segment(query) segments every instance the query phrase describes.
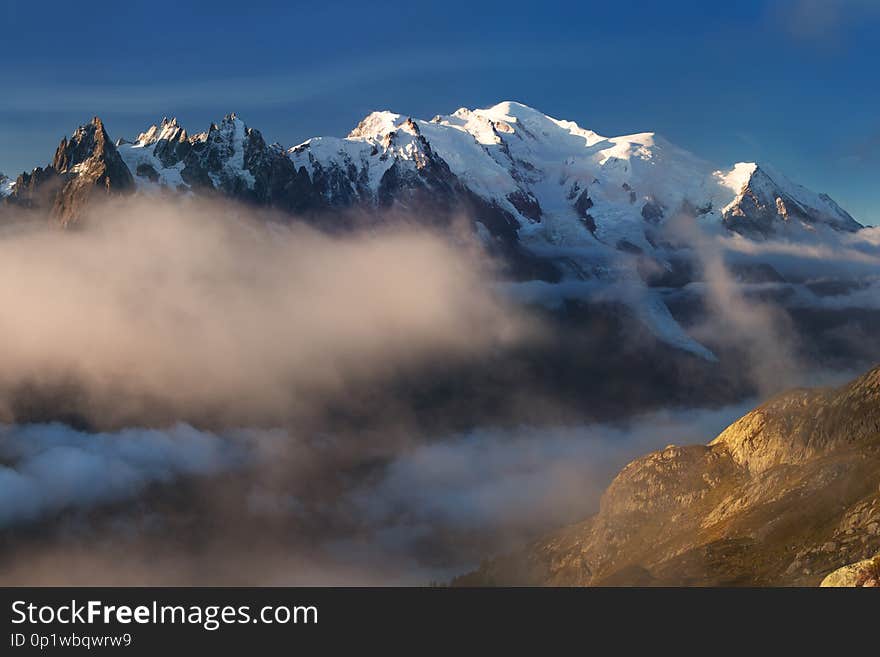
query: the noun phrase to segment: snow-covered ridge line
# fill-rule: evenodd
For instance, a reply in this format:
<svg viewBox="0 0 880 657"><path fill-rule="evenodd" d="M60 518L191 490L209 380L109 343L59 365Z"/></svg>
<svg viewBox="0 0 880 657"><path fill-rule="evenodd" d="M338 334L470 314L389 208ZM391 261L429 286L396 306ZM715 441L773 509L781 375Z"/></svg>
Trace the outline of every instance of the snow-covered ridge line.
<svg viewBox="0 0 880 657"><path fill-rule="evenodd" d="M706 223L726 223L731 230L765 236L781 228L793 214L804 224L821 223L836 229L855 230L859 225L827 195L813 193L789 180L769 166L742 162L720 172L698 157L649 132L608 138L570 121L555 119L518 102L506 101L485 109L462 109L426 121L387 111L372 112L345 137L314 137L286 151L295 169L303 171L329 205L379 201L390 178L410 177L410 184L425 178L431 164L441 165L470 191L514 218L520 225L520 236L556 244L600 242L614 248L652 250L653 244L645 224L656 223L683 208L697 210ZM215 144L209 177L214 186L254 188L258 174L244 156L252 131L234 115L201 134L191 138L175 119L166 119L140 134L134 143L120 143L120 153L133 170L143 168L142 185L190 189L192 184L181 177L183 158L168 158L169 146Z"/></svg>
<svg viewBox="0 0 880 657"><path fill-rule="evenodd" d="M650 131L609 138L570 121L553 118L521 103L506 101L484 109L463 108L425 121L386 110L370 113L345 137L315 137L289 149L266 143L261 134L232 113L203 133L190 134L173 118L165 118L130 141L120 140L102 151L99 158L121 160L118 174L130 174L138 192L216 193L298 215L329 218L328 209L404 207L429 222L461 211L472 220L475 232L489 246L513 255L518 277L552 283L589 282L625 293L616 295L662 340L708 359L713 356L687 336L643 278L646 266L656 278L675 278L673 247L666 227L683 213L694 218L698 230L712 235L733 233L752 241L852 232L862 227L827 195L809 191L766 164L739 163L723 171ZM84 175L95 161L62 142L66 176ZM557 287L552 294L584 293L588 286ZM92 129L105 130L97 119ZM7 182L7 195L17 193Z"/></svg>

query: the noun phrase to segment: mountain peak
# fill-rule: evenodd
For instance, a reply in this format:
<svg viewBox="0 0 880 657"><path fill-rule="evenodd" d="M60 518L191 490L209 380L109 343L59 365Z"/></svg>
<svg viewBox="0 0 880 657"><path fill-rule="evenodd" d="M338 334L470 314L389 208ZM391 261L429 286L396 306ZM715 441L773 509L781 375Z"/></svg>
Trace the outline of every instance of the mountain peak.
<svg viewBox="0 0 880 657"><path fill-rule="evenodd" d="M403 117L399 114L386 110L376 111L369 114L363 119L359 123L348 135L348 139L380 139L392 131L396 130Z"/></svg>
<svg viewBox="0 0 880 657"><path fill-rule="evenodd" d="M741 193L746 186L753 175L759 168L757 163L739 162L734 165L733 168L726 172L722 171L716 171L714 176L726 187L727 187L736 194Z"/></svg>
<svg viewBox="0 0 880 657"><path fill-rule="evenodd" d="M547 118L547 115L542 112L523 103L516 101L507 100L497 103L483 111L487 114L501 115L513 118L541 116Z"/></svg>
<svg viewBox="0 0 880 657"><path fill-rule="evenodd" d="M517 124L529 128L536 128L560 123L558 121L538 110L516 101L503 101L488 108L469 111L467 112L482 116L496 122Z"/></svg>
<svg viewBox="0 0 880 657"><path fill-rule="evenodd" d="M212 130L214 139L230 140L236 140L240 141L246 138L248 128L244 121L233 112L225 115L219 124L212 124Z"/></svg>
<svg viewBox="0 0 880 657"><path fill-rule="evenodd" d="M715 173L720 183L733 191L737 195L723 210L724 220L728 227L741 233L766 237L786 226L826 226L836 230L851 232L859 230L862 226L826 194L818 194L792 181L769 163L739 163L727 174Z"/></svg>
<svg viewBox="0 0 880 657"><path fill-rule="evenodd" d="M101 157L111 149L115 152L115 148L109 138L100 118L96 116L89 123L79 126L71 136L69 142L66 137L62 139L56 152L52 165L55 170L60 173L66 172L82 164L87 160L94 157Z"/></svg>
<svg viewBox="0 0 880 657"><path fill-rule="evenodd" d="M589 146L606 141L606 138L591 130L583 128L573 121L556 119L534 108L516 101L503 101L488 108L471 110L464 108L457 111L453 116L468 123L474 129L475 120L489 121L495 133L516 133L531 140L551 144L553 148L569 149L579 144Z"/></svg>
<svg viewBox="0 0 880 657"><path fill-rule="evenodd" d="M77 128L70 138L63 138L57 149L50 169L65 178L65 184L54 196L53 211L64 226L74 220L96 190L101 190L107 193L127 192L133 190L135 185L133 177L108 135L100 118L96 116L88 123Z"/></svg>
<svg viewBox="0 0 880 657"><path fill-rule="evenodd" d="M186 140L186 131L180 126L175 116L170 119L164 116L162 120L158 125L154 124L147 130L139 134L134 143L138 146L143 147L151 145L161 141L178 141L182 139Z"/></svg>

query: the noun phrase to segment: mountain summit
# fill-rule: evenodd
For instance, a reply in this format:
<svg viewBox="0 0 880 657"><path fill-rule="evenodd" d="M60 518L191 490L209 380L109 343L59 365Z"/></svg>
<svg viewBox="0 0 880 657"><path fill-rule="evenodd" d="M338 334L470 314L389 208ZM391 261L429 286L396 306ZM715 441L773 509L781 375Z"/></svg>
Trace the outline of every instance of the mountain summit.
<svg viewBox="0 0 880 657"><path fill-rule="evenodd" d="M7 199L27 207L47 206L62 225L68 225L83 213L88 202L96 194L116 194L133 192L135 188L134 178L109 137L101 120L96 116L88 123L79 127L69 139L63 138L56 151L51 164L45 168L36 168L30 174L22 173L13 185L7 185Z"/></svg>
<svg viewBox="0 0 880 657"><path fill-rule="evenodd" d="M69 140L63 139L56 152L51 167L64 183L55 200L54 211L63 224L76 219L93 192L100 190L107 194L134 191L134 179L108 135L101 120L96 116L91 122L77 129Z"/></svg>

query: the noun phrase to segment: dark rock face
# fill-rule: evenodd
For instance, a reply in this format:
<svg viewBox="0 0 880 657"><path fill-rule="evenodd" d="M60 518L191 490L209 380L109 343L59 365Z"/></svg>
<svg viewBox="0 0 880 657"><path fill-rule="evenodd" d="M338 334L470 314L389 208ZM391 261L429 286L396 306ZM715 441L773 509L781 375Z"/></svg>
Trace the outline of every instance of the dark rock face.
<svg viewBox="0 0 880 657"><path fill-rule="evenodd" d="M584 190L578 197L574 205L577 212L585 226L591 233L595 233L596 229L595 218L587 211L593 207L593 202L589 195L588 191Z"/></svg>
<svg viewBox="0 0 880 657"><path fill-rule="evenodd" d="M168 119L139 136L137 144L158 161L163 169L177 168L184 185L195 192L205 194L219 194L241 201L279 209L286 212L303 213L322 206L321 199L305 172L297 169L280 146L267 144L258 130L248 128L233 114L229 114L218 124L212 124L207 132L191 136L173 119ZM138 176L156 183L161 183L160 174L150 162L140 162L134 167Z"/></svg>
<svg viewBox="0 0 880 657"><path fill-rule="evenodd" d="M777 219L783 220L787 219L779 214L775 205L769 206L763 203L753 191L746 190L737 206L729 210L724 217L724 221L731 230L749 236L770 236L775 232L774 223Z"/></svg>
<svg viewBox="0 0 880 657"><path fill-rule="evenodd" d="M380 207L391 207L396 203L421 202L441 207L450 205L450 200L459 197L463 191L462 185L450 170L446 162L436 156L427 141L420 134L416 140L420 150L421 157L415 157L415 170L404 168L399 161L394 163L381 178L377 194Z"/></svg>
<svg viewBox="0 0 880 657"><path fill-rule="evenodd" d="M542 214L541 207L534 195L525 193L520 190L509 195L508 199L518 211L524 216L535 221L540 221Z"/></svg>
<svg viewBox="0 0 880 657"><path fill-rule="evenodd" d="M155 168L151 165L147 164L139 164L136 169L136 175L139 177L145 178L155 183L159 181L159 175Z"/></svg>
<svg viewBox="0 0 880 657"><path fill-rule="evenodd" d="M642 208L641 213L644 220L652 224L658 224L662 219L664 215L664 211L661 205L652 199L649 199Z"/></svg>
<svg viewBox="0 0 880 657"><path fill-rule="evenodd" d="M91 122L77 129L69 140L64 138L57 149L52 164L44 169L36 168L30 174L24 173L17 179L10 201L27 207L49 209L62 225L66 226L75 221L89 201L95 196L129 193L134 191L135 183L131 173L108 136L100 119L95 117Z"/></svg>
<svg viewBox="0 0 880 657"><path fill-rule="evenodd" d="M96 117L90 123L79 128L68 141L64 138L56 152L52 168L67 181L56 197L53 206L53 212L65 226L76 218L94 193L112 194L134 192L134 179L108 136L100 119Z"/></svg>
<svg viewBox="0 0 880 657"><path fill-rule="evenodd" d="M163 130L163 137L157 142L153 151L165 167L169 167L182 160L188 155L192 148L192 144L188 137L187 132L177 124L176 118L169 121L163 119L162 128L170 128L170 130Z"/></svg>
<svg viewBox="0 0 880 657"><path fill-rule="evenodd" d="M54 169L50 166L46 168L37 167L30 173L23 173L18 176L12 195L8 198L10 202L27 208L34 208L51 207L55 196L63 186L63 182Z"/></svg>

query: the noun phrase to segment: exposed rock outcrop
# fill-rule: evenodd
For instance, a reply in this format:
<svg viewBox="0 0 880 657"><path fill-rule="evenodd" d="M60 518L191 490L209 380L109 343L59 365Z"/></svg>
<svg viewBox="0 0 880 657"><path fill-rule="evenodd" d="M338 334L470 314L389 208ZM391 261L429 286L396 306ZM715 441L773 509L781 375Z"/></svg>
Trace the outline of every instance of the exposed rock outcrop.
<svg viewBox="0 0 880 657"><path fill-rule="evenodd" d="M100 119L96 117L90 123L77 129L70 139L63 139L56 152L51 168L64 180L64 184L54 199L53 211L64 226L78 217L94 193L111 194L134 192L134 179L106 132Z"/></svg>
<svg viewBox="0 0 880 657"><path fill-rule="evenodd" d="M845 566L834 571L825 577L820 584L821 587L880 587L880 553L873 558Z"/></svg>
<svg viewBox="0 0 880 657"><path fill-rule="evenodd" d="M97 116L92 121L78 128L69 139L63 138L57 149L51 164L45 168L36 168L30 174L24 173L19 176L9 196L10 201L24 206L48 209L64 227L77 219L94 196L131 193L135 190L134 178L109 137L101 120Z"/></svg>

